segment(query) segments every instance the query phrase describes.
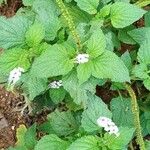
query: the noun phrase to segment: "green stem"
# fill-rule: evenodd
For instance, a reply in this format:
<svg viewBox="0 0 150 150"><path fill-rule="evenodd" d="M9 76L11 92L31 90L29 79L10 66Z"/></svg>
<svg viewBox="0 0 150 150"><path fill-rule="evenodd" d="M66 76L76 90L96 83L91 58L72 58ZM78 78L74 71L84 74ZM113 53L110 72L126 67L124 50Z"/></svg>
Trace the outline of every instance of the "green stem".
<svg viewBox="0 0 150 150"><path fill-rule="evenodd" d="M66 21L70 30L70 32L71 32L74 39L76 43L78 49L80 50L82 48L81 43L80 37L79 36L77 32L76 33L76 28L74 24L74 22L71 16L68 11L68 10L62 0L56 0L56 2L58 5L62 13L62 14Z"/></svg>
<svg viewBox="0 0 150 150"><path fill-rule="evenodd" d="M136 130L137 143L139 144L140 148L140 150L146 150L145 147L144 141L142 135L140 123L139 112L139 110L136 97L135 93L131 87L130 85L126 84L125 85L127 90L131 98L132 114L133 112L134 119L134 123Z"/></svg>

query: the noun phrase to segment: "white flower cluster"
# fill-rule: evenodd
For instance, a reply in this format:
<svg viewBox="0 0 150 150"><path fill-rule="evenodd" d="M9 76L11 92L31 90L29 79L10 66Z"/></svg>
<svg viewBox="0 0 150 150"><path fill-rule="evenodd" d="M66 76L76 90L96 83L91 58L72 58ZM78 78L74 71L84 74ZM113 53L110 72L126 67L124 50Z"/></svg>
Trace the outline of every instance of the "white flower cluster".
<svg viewBox="0 0 150 150"><path fill-rule="evenodd" d="M118 128L112 120L106 117L99 117L97 120L97 124L101 127L103 127L105 131L106 131L110 134L116 134L114 135L119 136L120 135L119 130Z"/></svg>
<svg viewBox="0 0 150 150"><path fill-rule="evenodd" d="M75 62L79 64L87 63L89 60L89 55L87 54L78 54L75 59Z"/></svg>
<svg viewBox="0 0 150 150"><path fill-rule="evenodd" d="M10 72L8 80L8 85L14 86L16 83L20 78L22 74L23 71L24 73L24 69L20 67L16 68L15 68L11 71Z"/></svg>
<svg viewBox="0 0 150 150"><path fill-rule="evenodd" d="M62 80L58 80L60 81L54 81L49 84L49 87L55 89L59 89L62 85Z"/></svg>

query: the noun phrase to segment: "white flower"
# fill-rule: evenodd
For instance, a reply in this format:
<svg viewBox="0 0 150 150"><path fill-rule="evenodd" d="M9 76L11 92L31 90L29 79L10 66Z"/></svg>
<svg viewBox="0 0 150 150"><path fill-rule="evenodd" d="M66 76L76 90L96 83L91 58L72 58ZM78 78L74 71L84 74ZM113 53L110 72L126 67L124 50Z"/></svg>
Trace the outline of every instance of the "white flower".
<svg viewBox="0 0 150 150"><path fill-rule="evenodd" d="M87 54L78 54L75 59L75 62L79 64L87 63L89 60L89 55Z"/></svg>
<svg viewBox="0 0 150 150"><path fill-rule="evenodd" d="M24 73L24 69L20 67L16 68L15 68L11 71L10 72L8 80L8 85L14 86L16 83L20 78L22 74L23 71Z"/></svg>
<svg viewBox="0 0 150 150"><path fill-rule="evenodd" d="M57 89L61 87L62 85L62 80L58 80L60 81L54 81L49 84L49 87L55 89Z"/></svg>
<svg viewBox="0 0 150 150"><path fill-rule="evenodd" d="M110 134L116 134L114 135L119 136L119 129L118 128L112 120L106 117L99 117L97 120L97 124L101 127L103 127L105 131L106 131Z"/></svg>

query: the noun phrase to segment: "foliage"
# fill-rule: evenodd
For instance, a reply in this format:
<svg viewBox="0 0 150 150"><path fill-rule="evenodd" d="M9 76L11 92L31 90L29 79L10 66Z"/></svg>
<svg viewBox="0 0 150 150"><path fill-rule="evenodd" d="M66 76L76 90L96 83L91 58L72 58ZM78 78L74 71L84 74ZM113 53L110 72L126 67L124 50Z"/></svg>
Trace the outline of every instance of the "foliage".
<svg viewBox="0 0 150 150"><path fill-rule="evenodd" d="M53 150L89 150L126 150L134 137L137 137L137 142L140 146L141 150L145 150L145 148L141 133L141 126L142 128L143 136L150 134L149 125L149 110L150 103L149 99L150 81L150 41L149 37L150 31L150 12L138 7L148 5L149 1L111 0L41 0L23 0L24 7L20 8L14 17L8 18L0 15L0 48L2 48L0 55L0 82L4 84L7 89L14 92L18 92L25 96L25 106L32 109L33 114L40 112L44 109L48 109L51 113L47 117L47 121L40 125L34 124L27 129L23 124L18 128L16 134L17 142L14 148L10 147L9 150L48 150L49 148ZM104 131L102 126L99 125L97 121L101 117L106 117L113 120L117 126L119 131L118 137L113 133ZM8 79L12 70L19 67L24 69L21 77L14 74L17 79L14 86L8 89ZM145 26L140 28L136 27L136 21L143 17ZM137 105L135 93L128 84L132 85L136 92L138 103ZM42 132L44 136L37 138L38 132ZM98 90L103 88L106 92L102 92ZM149 142L145 141L147 147L149 147ZM109 92L113 93L109 98ZM107 94L108 99L104 99ZM129 92L130 97L128 96L127 91Z"/></svg>

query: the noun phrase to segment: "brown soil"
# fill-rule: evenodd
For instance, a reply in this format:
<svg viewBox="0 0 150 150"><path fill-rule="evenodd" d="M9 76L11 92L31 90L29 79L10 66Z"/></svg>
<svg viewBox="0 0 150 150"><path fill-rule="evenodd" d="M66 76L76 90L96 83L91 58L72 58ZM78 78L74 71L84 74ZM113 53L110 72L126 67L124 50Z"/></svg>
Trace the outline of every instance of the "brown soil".
<svg viewBox="0 0 150 150"><path fill-rule="evenodd" d="M14 95L13 93L7 92L4 88L0 87L0 148L5 148L15 144L15 131L19 124L24 124L26 123L26 119L25 118L21 116L20 112L17 112L16 110L18 107L18 103L22 102L24 98L18 95Z"/></svg>

